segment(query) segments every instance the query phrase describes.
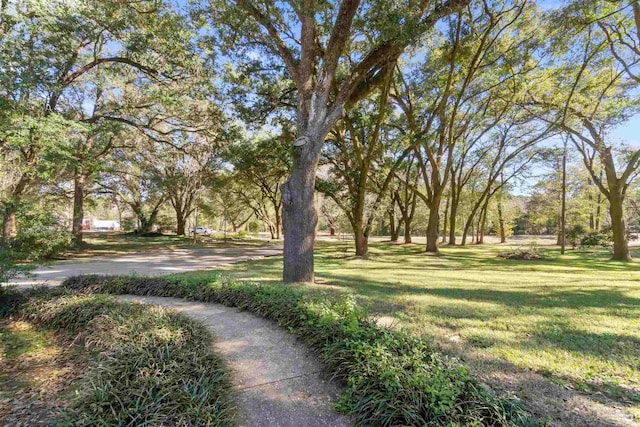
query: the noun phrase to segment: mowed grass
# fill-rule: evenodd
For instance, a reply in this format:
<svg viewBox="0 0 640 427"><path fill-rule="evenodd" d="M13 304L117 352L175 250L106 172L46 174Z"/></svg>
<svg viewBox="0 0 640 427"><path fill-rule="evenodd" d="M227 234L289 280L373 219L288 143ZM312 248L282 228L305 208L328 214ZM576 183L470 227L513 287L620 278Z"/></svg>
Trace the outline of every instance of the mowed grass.
<svg viewBox="0 0 640 427"><path fill-rule="evenodd" d="M351 244L319 242L316 251L316 285L306 286L307 291L329 295L336 293L353 293L386 321L408 328L418 335L432 339L444 350L459 355L482 375L489 365L537 372L564 386L586 394L603 393L606 397L625 404L631 412L637 412L640 400L640 262L622 263L608 261L608 254L604 249L593 252L570 251L562 257L554 247L541 248L545 259L534 261L505 260L496 256L511 247L502 245L488 245L460 247L443 247L441 256L426 255L420 246L407 246L378 243L372 245L369 259L355 258ZM281 281L282 257L276 257L228 266L226 272L237 278L273 282ZM640 251L636 247L634 256L640 259Z"/></svg>
<svg viewBox="0 0 640 427"><path fill-rule="evenodd" d="M173 234L142 236L130 233L110 232L87 232L83 238L84 242L81 248L72 250L65 254L64 258L71 259L86 258L103 255L118 255L157 250L173 250L185 248L204 248L213 249L218 248L256 246L268 244L267 240L256 238L247 238L239 239L233 233L229 234L226 243L222 234L207 236L199 235L195 243L193 237L172 235Z"/></svg>

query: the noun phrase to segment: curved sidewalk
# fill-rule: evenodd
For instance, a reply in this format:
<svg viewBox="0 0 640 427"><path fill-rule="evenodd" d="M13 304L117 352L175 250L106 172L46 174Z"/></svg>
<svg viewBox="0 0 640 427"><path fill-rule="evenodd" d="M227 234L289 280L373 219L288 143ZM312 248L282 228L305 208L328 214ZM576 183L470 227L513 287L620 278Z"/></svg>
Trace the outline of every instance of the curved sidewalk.
<svg viewBox="0 0 640 427"><path fill-rule="evenodd" d="M323 379L320 373L322 368L316 356L292 335L272 322L249 313L221 305L196 302L173 298L125 295L117 297L122 300L156 304L174 309L202 323L214 333L216 338L214 350L225 358L232 371L232 381L238 392L236 399L238 407L238 425L248 427L278 426L283 427L339 427L353 425L348 418L337 413L333 407L340 393L338 386Z"/></svg>

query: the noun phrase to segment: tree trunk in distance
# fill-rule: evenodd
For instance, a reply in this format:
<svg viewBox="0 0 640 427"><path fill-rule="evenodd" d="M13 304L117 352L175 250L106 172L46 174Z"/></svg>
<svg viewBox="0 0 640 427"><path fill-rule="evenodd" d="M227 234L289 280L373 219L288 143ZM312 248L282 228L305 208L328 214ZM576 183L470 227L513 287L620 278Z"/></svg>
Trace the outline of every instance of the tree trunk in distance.
<svg viewBox="0 0 640 427"><path fill-rule="evenodd" d="M432 203L429 207L429 217L427 227L426 238L427 236L426 252L438 254L439 252L438 246L439 224L439 211L440 199L437 197L435 197Z"/></svg>
<svg viewBox="0 0 640 427"><path fill-rule="evenodd" d="M390 241L393 242L397 242L397 241L399 237L399 231L400 225L399 223L396 227L395 220L395 215L393 211L389 211Z"/></svg>
<svg viewBox="0 0 640 427"><path fill-rule="evenodd" d="M281 240L282 223L282 219L279 207L275 207L275 222L276 234L275 238L279 240L280 238Z"/></svg>
<svg viewBox="0 0 640 427"><path fill-rule="evenodd" d="M83 242L83 233L82 226L84 214L84 190L86 179L85 175L77 170L74 176L74 198L73 207L72 230L74 241L76 246L80 246Z"/></svg>
<svg viewBox="0 0 640 427"><path fill-rule="evenodd" d="M182 236L184 236L186 231L186 218L180 213L176 212L177 216L177 235Z"/></svg>
<svg viewBox="0 0 640 427"><path fill-rule="evenodd" d="M622 197L612 191L610 199L610 212L613 240L613 255L611 259L621 261L630 261L631 259L628 244Z"/></svg>
<svg viewBox="0 0 640 427"><path fill-rule="evenodd" d="M455 232L456 228L457 204L457 200L454 197L453 192L454 194L453 185L452 188L452 196L449 215L449 234L448 245L453 247L456 243L456 236Z"/></svg>
<svg viewBox="0 0 640 427"><path fill-rule="evenodd" d="M444 218L443 222L444 226L443 232L442 235L441 244L445 244L446 243L447 233L447 227L449 222L448 219L450 205L451 199L450 195L448 195L445 207Z"/></svg>
<svg viewBox="0 0 640 427"><path fill-rule="evenodd" d="M362 257L366 257L368 253L368 231L363 230L359 227L357 231L354 232L355 242L356 256Z"/></svg>
<svg viewBox="0 0 640 427"><path fill-rule="evenodd" d="M566 235L566 173L567 151L567 142L565 139L562 161L562 185L561 216L561 234L561 255L565 255Z"/></svg>
<svg viewBox="0 0 640 427"><path fill-rule="evenodd" d="M4 213L3 218L3 226L2 231L3 241L8 241L14 238L17 234L16 214L14 210L9 207L7 207Z"/></svg>
<svg viewBox="0 0 640 427"><path fill-rule="evenodd" d="M410 224L405 219L404 232L404 243L407 244L411 244L412 242L412 238Z"/></svg>
<svg viewBox="0 0 640 427"><path fill-rule="evenodd" d="M506 243L505 223L503 213L502 198L501 196L498 200L497 206L498 216L499 225L500 239L500 243Z"/></svg>

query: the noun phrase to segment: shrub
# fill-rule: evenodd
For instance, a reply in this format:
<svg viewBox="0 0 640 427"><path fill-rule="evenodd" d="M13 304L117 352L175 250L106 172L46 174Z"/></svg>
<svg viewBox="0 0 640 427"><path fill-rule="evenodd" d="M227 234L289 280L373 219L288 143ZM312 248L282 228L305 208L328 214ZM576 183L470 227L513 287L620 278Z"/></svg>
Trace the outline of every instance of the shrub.
<svg viewBox="0 0 640 427"><path fill-rule="evenodd" d="M228 371L222 360L210 351L212 337L204 327L180 314L157 306L118 302L111 296L99 295L74 295L63 289L45 289L32 292L12 310L13 314L29 321L67 333L77 343L90 352L90 370L73 387L75 392L58 417L58 425L68 426L147 425L224 426L232 424L233 407L229 395L231 388Z"/></svg>
<svg viewBox="0 0 640 427"><path fill-rule="evenodd" d="M207 302L216 302L250 311L275 321L295 333L312 349L321 356L328 373L344 385L345 389L338 407L353 416L358 425L394 426L453 425L536 425L535 421L523 411L518 401L511 399L500 399L470 377L466 369L455 359L441 356L425 342L402 331L395 331L377 326L350 298L336 304L312 299L301 291L290 287L232 282L217 275L206 280L204 276L174 276L159 278L80 276L66 279L64 287L80 292L128 293L140 295L172 296Z"/></svg>
<svg viewBox="0 0 640 427"><path fill-rule="evenodd" d="M17 258L33 260L55 258L71 248L72 242L72 236L70 232L54 228L29 228L27 229L20 229L19 233L9 244L11 249Z"/></svg>
<svg viewBox="0 0 640 427"><path fill-rule="evenodd" d="M581 241L585 235L586 231L582 225L576 224L571 227L567 232L567 239L574 250Z"/></svg>
<svg viewBox="0 0 640 427"><path fill-rule="evenodd" d="M580 247L591 247L600 246L607 249L611 249L612 245L613 245L612 240L613 238L611 232L589 232L583 236L580 242Z"/></svg>

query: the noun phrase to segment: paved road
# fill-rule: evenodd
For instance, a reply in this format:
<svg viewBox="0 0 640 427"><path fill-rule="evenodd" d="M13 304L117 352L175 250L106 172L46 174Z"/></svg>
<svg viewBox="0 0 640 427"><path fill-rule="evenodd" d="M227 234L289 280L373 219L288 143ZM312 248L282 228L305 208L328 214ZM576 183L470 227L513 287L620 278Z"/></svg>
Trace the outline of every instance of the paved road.
<svg viewBox="0 0 640 427"><path fill-rule="evenodd" d="M160 305L174 309L200 322L214 333L216 339L214 347L217 353L224 357L232 372L232 380L237 392L238 417L237 424L244 427L276 426L281 427L346 427L353 424L350 419L337 413L333 408L342 390L337 384L326 381L321 374L322 368L317 356L293 335L273 322L244 311L216 304L203 303L172 298L123 295L118 299Z"/></svg>
<svg viewBox="0 0 640 427"><path fill-rule="evenodd" d="M67 277L84 274L128 275L133 273L146 276L163 275L190 271L211 269L225 264L229 264L267 256L278 255L282 253L282 246L268 246L258 247L244 246L242 247L214 248L190 248L170 250L161 250L122 255L93 257L79 261L67 261L44 267L40 267L32 272L32 277L14 279L10 282L20 287L32 286L37 284L58 285Z"/></svg>

